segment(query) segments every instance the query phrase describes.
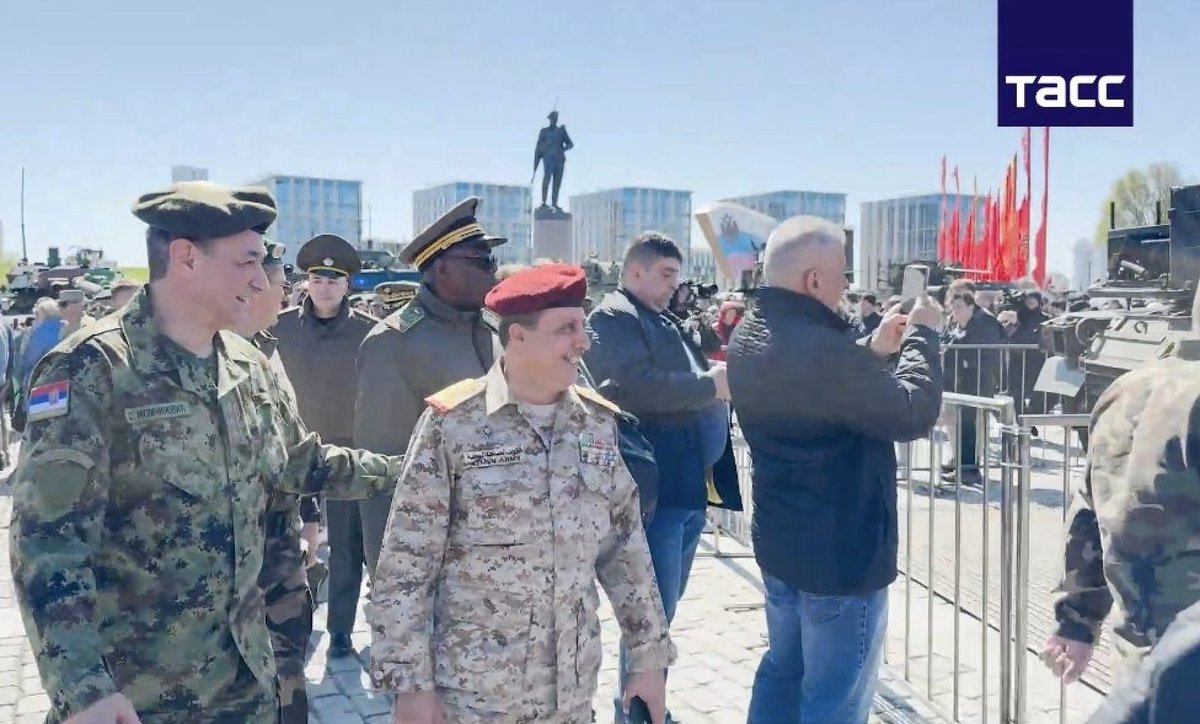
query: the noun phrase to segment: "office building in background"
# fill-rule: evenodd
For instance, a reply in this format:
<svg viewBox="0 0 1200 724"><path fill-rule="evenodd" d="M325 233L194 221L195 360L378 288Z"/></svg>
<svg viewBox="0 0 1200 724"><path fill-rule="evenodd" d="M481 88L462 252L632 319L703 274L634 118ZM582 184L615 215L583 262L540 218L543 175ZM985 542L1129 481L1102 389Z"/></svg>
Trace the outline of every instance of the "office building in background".
<svg viewBox="0 0 1200 724"><path fill-rule="evenodd" d="M294 264L298 248L311 237L324 233L336 234L358 248L362 237L362 185L360 181L297 176L273 175L255 183L267 188L275 198L278 209L277 219L267 232L268 236L287 245L286 262Z"/></svg>
<svg viewBox="0 0 1200 724"><path fill-rule="evenodd" d="M514 263L527 264L531 262L532 228L531 190L529 186L508 185L465 181L453 181L413 192L413 205L412 212L414 237L430 224L457 204L474 195L481 199L476 211L478 221L486 233L508 239L506 243L495 248L494 253L500 263Z"/></svg>
<svg viewBox="0 0 1200 724"><path fill-rule="evenodd" d="M860 223L856 233L854 285L865 290L877 290L888 284L888 280L894 277L892 266L919 261L935 261L937 257L937 238L942 216L942 194L935 193L874 201L863 202L860 207ZM960 210L960 223L965 224L972 205L973 196L949 194L946 198L947 215L952 213L956 204ZM982 228L984 199L978 198L975 206L977 230Z"/></svg>
<svg viewBox="0 0 1200 724"><path fill-rule="evenodd" d="M727 202L736 203L751 209L768 215L780 221L799 215L816 216L844 226L846 210L846 194L842 193L813 191L782 190L772 192L722 199Z"/></svg>
<svg viewBox="0 0 1200 724"><path fill-rule="evenodd" d="M642 231L659 231L669 236L678 243L685 256L685 268L689 263L691 253L692 191L634 187L632 186L570 196L569 210L573 217L574 262L579 263L593 256L600 262L622 261L627 244Z"/></svg>

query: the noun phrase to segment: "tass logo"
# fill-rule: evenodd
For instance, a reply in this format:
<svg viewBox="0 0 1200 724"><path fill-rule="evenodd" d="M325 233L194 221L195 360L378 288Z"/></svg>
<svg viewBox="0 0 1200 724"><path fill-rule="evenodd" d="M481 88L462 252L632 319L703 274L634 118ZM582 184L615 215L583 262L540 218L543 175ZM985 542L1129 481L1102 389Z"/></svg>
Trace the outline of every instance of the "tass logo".
<svg viewBox="0 0 1200 724"><path fill-rule="evenodd" d="M1036 0L998 0L998 125L1004 126L1133 126L1133 0L1090 0L1086 3Z"/></svg>

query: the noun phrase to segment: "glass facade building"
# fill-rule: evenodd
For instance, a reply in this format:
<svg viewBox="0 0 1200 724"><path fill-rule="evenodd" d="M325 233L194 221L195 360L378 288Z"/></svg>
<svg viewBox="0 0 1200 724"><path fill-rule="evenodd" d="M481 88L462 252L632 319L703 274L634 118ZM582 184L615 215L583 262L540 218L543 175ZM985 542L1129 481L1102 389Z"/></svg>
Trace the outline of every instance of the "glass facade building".
<svg viewBox="0 0 1200 724"><path fill-rule="evenodd" d="M876 290L887 284L890 265L920 261L935 261L937 256L937 239L942 217L942 194L935 193L924 195L865 202L861 204L854 280L856 286L866 290ZM947 216L953 213L954 205L958 205L961 223L965 225L972 206L972 195L947 194ZM982 232L983 212L983 197L976 202L976 229Z"/></svg>
<svg viewBox="0 0 1200 724"><path fill-rule="evenodd" d="M678 243L687 260L691 251L691 227L692 191L631 187L623 187L591 193L571 196L569 209L573 217L573 239L577 263L594 256L601 262L622 261L627 244L636 236L645 231L656 231L666 234Z"/></svg>
<svg viewBox="0 0 1200 724"><path fill-rule="evenodd" d="M846 204L846 194L829 192L786 190L724 199L723 201L739 204L758 212L766 214L780 221L799 215L815 216L828 220L841 226L845 226Z"/></svg>
<svg viewBox="0 0 1200 724"><path fill-rule="evenodd" d="M268 236L287 245L286 262L295 263L297 251L309 238L324 233L335 234L345 239L357 248L360 244L362 235L362 183L358 181L292 176L272 176L256 183L269 189L275 198L278 209L277 219L267 232Z"/></svg>
<svg viewBox="0 0 1200 724"><path fill-rule="evenodd" d="M476 211L478 221L486 233L506 238L508 242L494 249L494 254L501 263L517 263L526 264L531 262L532 217L530 187L460 181L455 181L413 192L413 231L414 237L457 204L474 195L481 199Z"/></svg>

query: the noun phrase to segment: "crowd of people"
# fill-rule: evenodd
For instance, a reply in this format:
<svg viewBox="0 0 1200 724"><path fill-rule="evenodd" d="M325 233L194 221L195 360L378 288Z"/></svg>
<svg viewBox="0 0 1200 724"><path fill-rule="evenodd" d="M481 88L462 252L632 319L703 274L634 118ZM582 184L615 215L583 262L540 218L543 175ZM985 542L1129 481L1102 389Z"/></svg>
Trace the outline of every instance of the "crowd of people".
<svg viewBox="0 0 1200 724"><path fill-rule="evenodd" d="M506 242L481 227L472 197L431 223L400 254L422 277L407 299L382 319L355 307L347 287L360 262L352 245L335 235L317 235L297 251L304 289L288 284L281 245L262 238L277 214L267 191L187 181L140 197L132 211L145 223L150 282L99 319L48 325L50 305L21 344L24 434L13 482L12 577L54 722L305 722L308 716L304 671L318 593L328 590L329 656L351 656L360 591L367 582L371 684L390 695L396 724L503 722L673 721L665 686L677 654L669 632L685 594L709 507L743 510L731 428L739 424L752 458L753 548L762 574L768 641L748 704L748 722L866 722L886 641L888 587L897 577L896 444L925 437L940 419L944 390L991 395L993 378L954 347L1024 342L1045 319L1043 298L1032 291L998 314L971 281L952 283L941 302L925 292L908 308L847 292L844 230L814 217L789 218L772 231L762 258L762 284L751 293L707 301L680 280L683 252L670 237L647 231L628 242L619 288L594 302L582 268L547 260L501 273L492 249ZM1081 496L1073 515L1060 637L1048 643L1046 658L1060 676L1078 676L1106 606L1098 527L1110 525L1099 490ZM597 582L611 602L621 633L611 713L592 709L601 661ZM975 470L976 436L964 418L956 469ZM1111 575L1133 630L1145 622L1127 604L1131 574ZM1095 466L1111 490L1126 468ZM1130 640L1153 642L1169 615ZM1191 463L1161 463L1183 477L1194 480ZM1182 392L1195 375L1178 375L1168 393ZM323 534L328 561L316 555Z"/></svg>

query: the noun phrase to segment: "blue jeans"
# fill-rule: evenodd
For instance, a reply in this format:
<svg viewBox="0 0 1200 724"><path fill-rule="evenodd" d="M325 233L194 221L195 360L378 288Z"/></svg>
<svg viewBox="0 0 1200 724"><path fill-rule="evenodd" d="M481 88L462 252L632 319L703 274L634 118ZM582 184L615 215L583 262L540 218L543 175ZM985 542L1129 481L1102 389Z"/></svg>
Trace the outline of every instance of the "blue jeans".
<svg viewBox="0 0 1200 724"><path fill-rule="evenodd" d="M871 710L885 638L888 608L886 588L864 596L821 596L798 591L764 573L769 648L764 654L755 677L749 710L748 724L823 724L830 721L845 724L865 724Z"/></svg>
<svg viewBox="0 0 1200 724"><path fill-rule="evenodd" d="M706 522L706 511L667 507L657 509L646 531L646 536L659 591L668 624L673 620L678 602L684 594L697 547ZM628 676L625 647L621 646L619 652L619 672L617 689L614 698L615 722L625 722L623 711L624 684Z"/></svg>

